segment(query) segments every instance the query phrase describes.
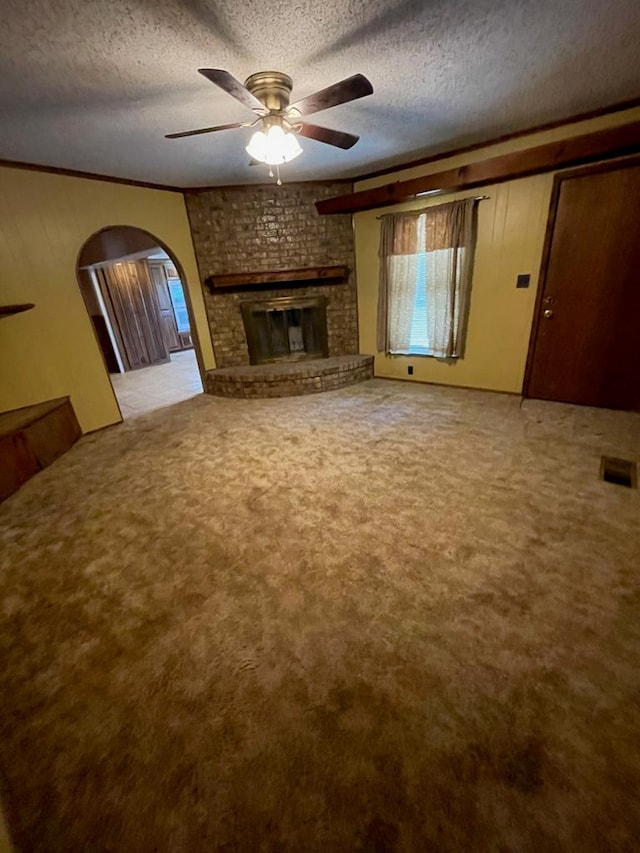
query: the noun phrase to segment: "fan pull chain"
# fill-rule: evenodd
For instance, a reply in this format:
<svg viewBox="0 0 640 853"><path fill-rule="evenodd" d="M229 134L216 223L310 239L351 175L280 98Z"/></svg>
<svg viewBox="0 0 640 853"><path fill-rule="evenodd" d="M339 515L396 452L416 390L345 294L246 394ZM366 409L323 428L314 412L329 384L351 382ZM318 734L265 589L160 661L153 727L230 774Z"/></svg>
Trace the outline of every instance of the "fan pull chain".
<svg viewBox="0 0 640 853"><path fill-rule="evenodd" d="M280 168L278 163L276 167L277 180L276 183L278 186L282 186L282 181L280 175ZM274 178L274 173L273 168L274 167L270 166L268 174L268 178Z"/></svg>

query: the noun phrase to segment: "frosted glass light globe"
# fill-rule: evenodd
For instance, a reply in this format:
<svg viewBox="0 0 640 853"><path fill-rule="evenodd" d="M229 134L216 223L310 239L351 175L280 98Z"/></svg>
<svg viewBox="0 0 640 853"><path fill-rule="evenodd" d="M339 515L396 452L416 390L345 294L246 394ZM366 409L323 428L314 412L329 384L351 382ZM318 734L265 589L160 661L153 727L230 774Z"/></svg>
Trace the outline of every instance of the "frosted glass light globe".
<svg viewBox="0 0 640 853"><path fill-rule="evenodd" d="M294 159L302 153L302 149L293 133L285 132L280 125L272 125L266 133L259 131L255 132L246 148L247 153L255 160L270 165L280 165Z"/></svg>
<svg viewBox="0 0 640 853"><path fill-rule="evenodd" d="M255 160L259 162L266 162L266 153L267 143L266 136L262 131L258 131L253 134L249 143L246 147L247 153Z"/></svg>

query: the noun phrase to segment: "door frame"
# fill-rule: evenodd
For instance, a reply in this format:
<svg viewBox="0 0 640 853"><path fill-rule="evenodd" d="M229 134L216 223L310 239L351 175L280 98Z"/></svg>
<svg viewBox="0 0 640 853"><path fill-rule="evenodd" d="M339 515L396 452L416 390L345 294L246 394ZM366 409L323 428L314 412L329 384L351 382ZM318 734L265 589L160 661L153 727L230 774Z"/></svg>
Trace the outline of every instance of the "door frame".
<svg viewBox="0 0 640 853"><path fill-rule="evenodd" d="M538 286L530 333L522 391L522 398L529 398L529 385L534 361L538 330L543 307L543 296L546 285L550 261L552 244L562 184L564 180L637 166L640 162L640 154L601 162L559 172L554 175L549 211L545 233Z"/></svg>
<svg viewBox="0 0 640 853"><path fill-rule="evenodd" d="M167 244L153 233L137 225L119 223L105 226L90 234L82 243L78 251L75 265L76 279L85 308L87 316L101 360L103 364L107 379L120 416L120 423L124 422L121 408L112 383L105 356L85 303L79 278L80 262L83 250L88 243L103 232L121 228L137 230L150 238L160 248L167 254L175 266L182 284L191 328L193 347L203 390L205 386L206 371L202 354L198 330L195 321L195 317L188 282L182 265L173 251Z"/></svg>

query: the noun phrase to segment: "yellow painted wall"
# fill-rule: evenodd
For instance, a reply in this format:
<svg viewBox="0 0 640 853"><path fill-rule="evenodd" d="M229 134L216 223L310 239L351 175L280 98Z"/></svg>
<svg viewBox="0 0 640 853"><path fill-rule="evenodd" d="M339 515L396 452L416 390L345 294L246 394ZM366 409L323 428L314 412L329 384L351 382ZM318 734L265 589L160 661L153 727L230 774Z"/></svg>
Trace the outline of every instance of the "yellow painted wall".
<svg viewBox="0 0 640 853"><path fill-rule="evenodd" d="M143 228L165 243L182 266L193 307L204 369L211 369L215 363L183 195L177 193L67 176L0 167L0 304L32 302L37 306L32 311L0 320L0 412L69 394L83 431L91 431L120 421L119 411L76 279L76 260L82 244L97 230L110 225L129 225Z"/></svg>
<svg viewBox="0 0 640 853"><path fill-rule="evenodd" d="M449 194L354 215L360 339L360 352L376 354L375 375L520 393L522 387L553 179L551 173L482 188L478 191ZM376 313L377 309L379 214L420 208L470 196L487 194L490 198L479 203L477 240L465 356L452 363L425 356L388 356L376 352ZM552 141L630 122L640 120L640 107L532 135L451 158L444 158L421 167L403 170L357 183L356 191L433 173ZM516 289L516 276L521 273L532 275L529 289ZM408 378L407 367L410 363L414 368L414 375Z"/></svg>

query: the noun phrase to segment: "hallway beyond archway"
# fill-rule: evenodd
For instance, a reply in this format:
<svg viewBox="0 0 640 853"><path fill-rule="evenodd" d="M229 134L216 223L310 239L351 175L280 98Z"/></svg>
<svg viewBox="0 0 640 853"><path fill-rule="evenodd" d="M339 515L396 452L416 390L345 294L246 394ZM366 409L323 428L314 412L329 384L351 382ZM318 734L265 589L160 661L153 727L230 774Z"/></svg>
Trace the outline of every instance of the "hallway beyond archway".
<svg viewBox="0 0 640 853"><path fill-rule="evenodd" d="M77 273L80 287L122 416L127 418L173 404L203 391L195 344L194 323L187 290L179 264L168 248L148 232L129 226L114 226L98 232L85 243L79 255Z"/></svg>

